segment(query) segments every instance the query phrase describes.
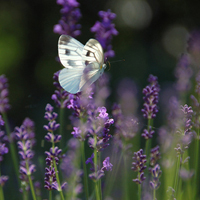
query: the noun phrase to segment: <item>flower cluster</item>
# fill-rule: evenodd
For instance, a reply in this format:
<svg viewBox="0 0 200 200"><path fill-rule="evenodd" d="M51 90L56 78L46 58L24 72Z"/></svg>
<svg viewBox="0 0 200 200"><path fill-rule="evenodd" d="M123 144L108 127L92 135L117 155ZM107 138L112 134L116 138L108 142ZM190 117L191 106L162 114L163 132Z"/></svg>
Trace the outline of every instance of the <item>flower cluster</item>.
<svg viewBox="0 0 200 200"><path fill-rule="evenodd" d="M160 154L160 150L159 146L157 146L151 149L150 161L150 165L152 166L155 166L158 160L161 158Z"/></svg>
<svg viewBox="0 0 200 200"><path fill-rule="evenodd" d="M8 96L9 93L8 88L7 77L6 79L5 75L1 75L0 78L0 113L4 113L8 111L10 108Z"/></svg>
<svg viewBox="0 0 200 200"><path fill-rule="evenodd" d="M3 160L3 156L8 153L9 150L8 149L6 146L6 142L7 142L6 136L4 132L5 131L0 130L0 164ZM8 176L6 176L2 175L1 177L0 175L0 186L3 187L3 186L8 179ZM4 122L1 115L0 116L0 126L3 126L4 124Z"/></svg>
<svg viewBox="0 0 200 200"><path fill-rule="evenodd" d="M146 102L143 104L144 108L142 109L143 115L144 118L151 119L155 118L157 113L158 113L158 105L157 107L158 101L158 94L160 90L160 88L157 81L157 77L150 75L148 80L150 84L151 85L146 86L143 90L143 94L144 94L143 100Z"/></svg>
<svg viewBox="0 0 200 200"><path fill-rule="evenodd" d="M77 24L81 17L81 13L78 7L79 7L79 3L75 0L57 0L57 4L61 5L62 7L61 11L60 11L62 16L60 20L59 19L59 23L54 26L54 32L59 34L62 35L62 34L69 35L73 37L75 37L81 34L80 27L81 29L81 25L79 24Z"/></svg>
<svg viewBox="0 0 200 200"><path fill-rule="evenodd" d="M94 154L92 154L92 156L87 159L86 164L90 164L89 163L91 164L91 168L89 169L93 172L90 174L89 173L89 178L95 181L100 179L106 174L103 172L108 171L112 171L112 169L113 165L110 162L110 157L106 157L104 161L103 162L103 167L99 169L98 165L97 167L97 171L95 173L95 168L93 160L94 156Z"/></svg>
<svg viewBox="0 0 200 200"><path fill-rule="evenodd" d="M126 142L129 141L135 136L138 129L138 121L136 117L132 116L124 116L122 113L121 107L120 105L115 103L112 108L112 114L115 121L115 135L114 139L116 146L115 145L116 149L118 147L121 149L127 149L131 148L132 144Z"/></svg>
<svg viewBox="0 0 200 200"><path fill-rule="evenodd" d="M138 152L134 152L133 161L135 162L132 162L132 167L131 169L136 172L138 172L138 175L136 179L134 179L132 180L138 184L140 184L147 178L144 175L144 171L146 168L146 167L145 163L147 162L146 157L147 156L143 154L143 150L141 148Z"/></svg>
<svg viewBox="0 0 200 200"><path fill-rule="evenodd" d="M153 137L154 132L155 133L154 129L153 131L151 126L149 126L149 130L145 129L143 131L142 135L140 135L146 139L149 139Z"/></svg>
<svg viewBox="0 0 200 200"><path fill-rule="evenodd" d="M159 188L160 184L159 178L160 178L162 171L161 172L159 164L156 164L151 170L151 174L153 179L154 180L150 181L150 185L151 189L155 190Z"/></svg>
<svg viewBox="0 0 200 200"><path fill-rule="evenodd" d="M111 42L113 35L117 35L118 33L119 32L115 29L115 25L112 23L115 18L116 18L116 14L111 12L110 10L106 11L108 12L102 11L99 12L99 16L101 19L101 21L97 21L91 29L91 33L92 32L96 33L95 38L99 41L103 48L105 53L104 52L104 56L105 60L107 58L114 57L115 54L112 48Z"/></svg>
<svg viewBox="0 0 200 200"><path fill-rule="evenodd" d="M23 122L21 126L15 128L15 136L17 141L19 152L18 152L20 156L21 159L20 164L20 168L19 170L20 174L20 178L22 182L23 182L21 191L25 190L29 190L29 186L28 182L29 182L28 176L30 176L36 171L36 167L33 163L32 165L31 159L34 157L34 153L32 149L34 144L35 144L34 133L34 122L28 118L26 118Z"/></svg>
<svg viewBox="0 0 200 200"><path fill-rule="evenodd" d="M59 83L58 79L59 73L61 71L56 71L58 72L54 73L53 78L54 81L53 84L56 88L56 91L55 89L53 96L52 94L51 98L55 103L57 107L62 108L66 108L69 100L68 99L69 93L62 88Z"/></svg>
<svg viewBox="0 0 200 200"><path fill-rule="evenodd" d="M47 134L45 137L46 141L51 142L52 144L52 146L49 151L46 151L45 153L47 157L46 158L46 165L49 166L45 168L45 179L44 177L45 183L45 188L48 190L52 190L52 189L60 191L63 189L66 184L67 183L63 183L61 187L60 184L61 183L57 179L58 176L56 176L58 172L57 171L57 166L60 158L62 158L62 150L58 148L55 144L56 143L60 142L61 138L61 136L59 135L54 135L54 131L58 129L60 125L56 123L57 113L53 112L53 108L54 109L50 104L47 104L45 110L46 110L44 118L47 120L48 120L48 125L44 125L44 129L49 132Z"/></svg>
<svg viewBox="0 0 200 200"><path fill-rule="evenodd" d="M90 136L88 141L89 145L92 149L96 149L97 151L101 151L107 147L109 145L108 142L112 136L109 134L110 128L110 127L114 122L114 120L109 118L107 111L105 107L99 107L95 110L90 110L90 114L88 118L88 131ZM98 136L97 137L97 143L94 139L94 135Z"/></svg>
<svg viewBox="0 0 200 200"><path fill-rule="evenodd" d="M191 107L186 104L183 106L182 106L183 118L183 125L184 131L182 132L177 132L179 133L181 137L180 138L180 143L178 143L176 148L175 149L178 155L182 155L185 151L187 148L188 150L189 145L191 142L193 136L192 127L192 119L193 111ZM188 159L187 157L185 161L189 160Z"/></svg>
<svg viewBox="0 0 200 200"><path fill-rule="evenodd" d="M150 160L150 166L149 171L151 172L152 180L149 182L150 184L151 189L155 190L159 188L160 184L159 178L160 178L162 171L160 169L160 165L157 163L160 158L161 158L160 154L160 150L159 146L157 146L151 149Z"/></svg>
<svg viewBox="0 0 200 200"><path fill-rule="evenodd" d="M192 68L190 66L191 62L190 58L188 54L182 54L180 58L176 68L175 71L175 76L177 79L175 86L176 89L180 92L184 92L188 91L191 87L190 78L192 77L193 73Z"/></svg>

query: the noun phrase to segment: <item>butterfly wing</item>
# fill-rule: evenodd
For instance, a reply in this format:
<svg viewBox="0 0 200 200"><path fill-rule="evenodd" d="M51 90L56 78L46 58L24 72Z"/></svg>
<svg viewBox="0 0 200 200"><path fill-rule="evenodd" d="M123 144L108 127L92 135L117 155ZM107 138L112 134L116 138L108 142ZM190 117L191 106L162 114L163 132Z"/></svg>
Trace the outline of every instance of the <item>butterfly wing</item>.
<svg viewBox="0 0 200 200"><path fill-rule="evenodd" d="M58 46L58 51L61 63L66 67L60 71L59 76L59 81L61 86L67 91L74 94L81 91L86 87L90 85L97 80L104 70L103 65L104 61L104 57L103 50L99 42L95 39L91 39L87 42L85 46L84 46L79 42L75 39L69 36L65 35L61 35L59 39Z"/></svg>
<svg viewBox="0 0 200 200"><path fill-rule="evenodd" d="M80 92L80 86L81 78L83 75L83 70L85 69L77 69L69 68L65 68L61 70L59 74L59 82L63 89L70 93L74 94Z"/></svg>
<svg viewBox="0 0 200 200"><path fill-rule="evenodd" d="M69 68L85 68L85 65L83 59L82 54L84 47L85 46L78 41L70 36L66 35L61 35L58 42L58 54L61 62L64 67Z"/></svg>
<svg viewBox="0 0 200 200"><path fill-rule="evenodd" d="M104 55L103 50L101 45L98 41L94 39L90 39L86 44L84 47L83 52L83 56L85 59L86 65L92 62L93 62L97 61L95 62L99 63L100 68L103 65L104 61Z"/></svg>
<svg viewBox="0 0 200 200"><path fill-rule="evenodd" d="M83 52L83 58L85 62L86 68L85 68L83 76L81 78L80 86L81 90L90 85L94 82L101 76L104 71L103 65L104 61L104 57L103 50L101 45L98 41L94 39L90 39L86 44L84 47Z"/></svg>

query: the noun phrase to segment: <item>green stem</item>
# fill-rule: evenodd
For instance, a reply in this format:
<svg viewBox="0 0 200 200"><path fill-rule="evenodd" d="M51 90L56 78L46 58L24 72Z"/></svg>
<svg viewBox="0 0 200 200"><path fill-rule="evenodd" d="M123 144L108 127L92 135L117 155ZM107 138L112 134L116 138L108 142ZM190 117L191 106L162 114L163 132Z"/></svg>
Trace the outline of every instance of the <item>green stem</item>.
<svg viewBox="0 0 200 200"><path fill-rule="evenodd" d="M124 199L129 200L129 197L128 192L129 194L127 182L128 178L127 173L127 161L126 156L123 152L124 156L123 155L124 160L124 174L123 178L124 186Z"/></svg>
<svg viewBox="0 0 200 200"><path fill-rule="evenodd" d="M28 176L28 177L31 191L33 199L34 200L36 200L36 197L34 189L33 184L30 173Z"/></svg>
<svg viewBox="0 0 200 200"><path fill-rule="evenodd" d="M0 186L0 199L3 200L4 200L3 188L4 187Z"/></svg>
<svg viewBox="0 0 200 200"><path fill-rule="evenodd" d="M86 162L85 157L85 151L84 144L85 144L83 140L81 143L81 153L83 166L84 172L84 185L85 195L86 199L89 199L89 195L88 184L88 179L86 165L85 160Z"/></svg>
<svg viewBox="0 0 200 200"><path fill-rule="evenodd" d="M17 157L18 157L17 155L13 141L10 142L10 146L11 156L13 161L15 172L18 178L18 183L20 186L19 174L19 170L18 165L19 167ZM11 132L10 129L8 122L7 116L6 113L2 113L5 124L5 126L8 137L10 137Z"/></svg>
<svg viewBox="0 0 200 200"><path fill-rule="evenodd" d="M3 200L4 200L3 185L2 187L0 184L0 199ZM1 170L0 172L0 177L1 175Z"/></svg>
<svg viewBox="0 0 200 200"><path fill-rule="evenodd" d="M138 184L138 200L141 200L141 184Z"/></svg>
<svg viewBox="0 0 200 200"><path fill-rule="evenodd" d="M100 195L99 186L99 182L97 179L95 182L95 188L96 200L100 200ZM98 149L94 148L94 162L95 174L97 174L97 167L98 163L97 150ZM94 135L94 146L96 146L97 142L97 137L98 136Z"/></svg>
<svg viewBox="0 0 200 200"><path fill-rule="evenodd" d="M198 177L199 162L199 127L196 132L197 132L197 138L195 140L195 172L194 181L194 185L197 187L193 187L194 189L194 197L193 195L194 199L195 199L197 195L198 182L199 178L198 180L199 175Z"/></svg>
<svg viewBox="0 0 200 200"><path fill-rule="evenodd" d="M177 161L175 175L174 185L174 189L177 197L178 194L178 189L179 179L179 175L180 163L181 157L179 154Z"/></svg>
<svg viewBox="0 0 200 200"><path fill-rule="evenodd" d="M147 139L146 141L145 148L145 153L147 157L147 168L149 168L150 159L150 155L151 143L151 139ZM148 133L150 130L150 128L152 121L151 119L148 119L148 123L147 127Z"/></svg>
<svg viewBox="0 0 200 200"><path fill-rule="evenodd" d="M49 193L49 200L52 200L52 190L50 190Z"/></svg>
<svg viewBox="0 0 200 200"><path fill-rule="evenodd" d="M156 200L156 190L154 188L153 193L153 200Z"/></svg>
<svg viewBox="0 0 200 200"><path fill-rule="evenodd" d="M58 190L60 193L61 199L64 200L64 197L61 186L58 174L58 171L55 159L53 159L53 163L55 171L57 183L58 183Z"/></svg>

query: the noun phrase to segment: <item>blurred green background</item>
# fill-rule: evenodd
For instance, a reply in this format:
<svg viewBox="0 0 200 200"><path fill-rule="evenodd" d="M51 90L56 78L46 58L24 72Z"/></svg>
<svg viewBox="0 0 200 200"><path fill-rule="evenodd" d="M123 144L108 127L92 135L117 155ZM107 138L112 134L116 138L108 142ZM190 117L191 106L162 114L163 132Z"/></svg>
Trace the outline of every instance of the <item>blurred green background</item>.
<svg viewBox="0 0 200 200"><path fill-rule="evenodd" d="M118 62L111 64L111 68L108 72L111 78L110 85L112 90L111 101L117 101L116 96L117 87L121 79L128 77L133 79L139 88L138 92L140 104L142 104L142 88L147 84L147 80L149 73L157 76L162 89L169 85L173 85L175 78L173 73L178 59L181 53L185 52L187 47L187 40L191 31L199 28L200 24L200 0L187 1L179 0L105 0L79 0L82 17L80 21L82 34L77 39L84 44L94 35L89 30L99 18L97 13L101 10L105 10L110 9L118 15L114 22L119 33L113 40L113 48L117 56L109 60L114 61L125 59L125 62ZM57 43L59 35L53 33L53 26L58 23L61 16L60 11L61 6L57 5L55 0L0 0L0 74L5 74L9 81L10 103L12 107L8 114L9 119L12 126L20 126L25 117L29 117L36 122L36 136L39 148L35 151L40 151L41 145L40 141L46 133L42 127L47 122L43 119L46 103L54 104L51 97L55 89L53 85L53 73L63 68L56 60L57 54ZM44 151L41 151L40 155L44 156ZM43 177L43 172L37 175Z"/></svg>
<svg viewBox="0 0 200 200"><path fill-rule="evenodd" d="M90 0L79 1L82 14L82 18L80 22L82 26L82 34L77 39L84 44L90 38L95 36L90 31L90 29L98 19L98 11L110 9L118 15L115 22L119 35L114 38L113 43L113 48L117 56L109 61L116 60L125 59L125 62L121 62L113 63L110 68L112 95L114 96L117 85L122 78L128 77L134 80L141 88L145 86L147 77L151 73L157 76L161 85L174 80L173 71L179 56L187 47L186 42L190 31L199 27L200 11L199 13L200 1L162 0L153 0L149 1L141 0L101 0L96 1ZM48 102L52 103L50 97L54 90L52 83L52 74L63 67L56 62L57 50L57 42L59 35L53 33L53 26L57 23L60 18L60 6L56 4L56 0L8 0L0 2L0 74L5 74L9 80L10 100L12 108L8 114L15 124L19 125L26 116L30 117L34 120L38 120L38 111L42 120L45 104Z"/></svg>

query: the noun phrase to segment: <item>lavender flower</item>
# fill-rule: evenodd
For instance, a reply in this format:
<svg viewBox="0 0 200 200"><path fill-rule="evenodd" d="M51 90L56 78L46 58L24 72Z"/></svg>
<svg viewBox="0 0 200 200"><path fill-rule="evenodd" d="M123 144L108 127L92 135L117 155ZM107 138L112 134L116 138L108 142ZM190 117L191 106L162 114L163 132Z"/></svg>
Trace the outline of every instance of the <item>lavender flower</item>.
<svg viewBox="0 0 200 200"><path fill-rule="evenodd" d="M77 24L81 17L81 13L78 7L79 7L79 3L75 0L57 0L57 4L61 5L62 7L61 11L60 12L62 16L60 20L59 19L59 23L54 26L54 32L59 34L62 35L62 34L69 35L73 37L75 37L81 34L80 27L81 29L81 25L79 24Z"/></svg>
<svg viewBox="0 0 200 200"><path fill-rule="evenodd" d="M44 129L48 131L47 136L46 134L45 138L47 141L52 143L52 146L49 151L46 151L45 153L47 157L46 158L46 165L49 166L45 168L45 176L44 181L45 179L45 186L44 186L47 190L51 190L53 189L62 192L62 189L65 187L66 183L65 181L60 187L60 183L57 179L56 173L58 173L57 169L57 165L58 165L60 159L63 158L62 154L62 150L55 146L55 143L60 142L61 138L61 136L59 135L54 135L54 131L58 129L60 125L56 123L57 113L53 112L54 108L49 104L47 104L45 110L46 110L44 118L49 121L47 125L44 125Z"/></svg>
<svg viewBox="0 0 200 200"><path fill-rule="evenodd" d="M49 142L55 143L60 142L61 138L61 136L59 135L55 135L52 133L60 127L60 125L55 122L57 121L55 121L58 115L56 114L58 113L53 112L53 107L49 104L47 104L45 110L46 110L44 118L47 120L48 120L48 125L44 125L44 129L48 131L47 136L46 134L45 139Z"/></svg>
<svg viewBox="0 0 200 200"><path fill-rule="evenodd" d="M90 110L90 114L88 118L88 124L89 126L88 131L90 135L90 137L88 141L89 145L92 149L96 149L97 151L101 151L107 147L109 145L108 142L112 136L109 134L110 128L110 127L114 122L114 120L113 119L109 119L107 111L105 107L99 107L95 110ZM97 143L93 138L93 137L95 134L97 137Z"/></svg>
<svg viewBox="0 0 200 200"><path fill-rule="evenodd" d="M151 182L150 180L150 186L153 190L157 190L159 188L160 184L159 178L160 178L162 171L161 172L159 164L157 164L154 166L155 167L151 169L152 178L153 178Z"/></svg>
<svg viewBox="0 0 200 200"><path fill-rule="evenodd" d="M181 108L181 109L183 113L183 125L184 131L182 132L180 131L178 132L180 136L180 142L178 143L176 148L174 148L176 151L178 156L179 155L183 155L184 151L188 149L189 145L191 142L193 136L192 127L192 119L193 111L191 107L186 104ZM185 159L186 160L181 162L185 163L190 158L188 157Z"/></svg>
<svg viewBox="0 0 200 200"><path fill-rule="evenodd" d="M0 78L0 113L4 113L8 111L10 108L8 96L9 93L8 88L7 77L6 79L5 75L1 75Z"/></svg>
<svg viewBox="0 0 200 200"><path fill-rule="evenodd" d="M0 186L3 187L7 181L8 180L8 176L6 176L2 175L1 177L0 175Z"/></svg>
<svg viewBox="0 0 200 200"><path fill-rule="evenodd" d="M192 68L190 66L191 63L190 58L188 54L182 54L180 58L176 68L175 71L175 76L177 79L175 86L176 89L180 92L184 92L188 91L191 87L190 77L191 78L193 74Z"/></svg>
<svg viewBox="0 0 200 200"><path fill-rule="evenodd" d="M20 174L20 178L23 183L24 181L23 188L20 190L29 190L29 186L28 182L29 182L28 176L31 176L36 170L36 166L33 164L32 164L31 160L34 156L34 151L33 153L32 148L35 143L32 141L34 141L33 134L34 136L33 130L34 132L34 124L30 119L26 118L20 127L16 127L15 130L15 136L17 141L19 152L18 152L20 156L21 159L20 164L20 168L19 170Z"/></svg>
<svg viewBox="0 0 200 200"><path fill-rule="evenodd" d="M8 149L6 146L6 140L7 142L6 137L4 131L1 131L0 129L0 165L3 160L3 156L8 153L9 150ZM2 188L8 179L8 176L6 176L2 175L1 177L0 175L0 184ZM1 115L0 116L0 126L3 126L4 124L4 122Z"/></svg>
<svg viewBox="0 0 200 200"><path fill-rule="evenodd" d="M112 48L111 42L112 38L113 35L117 35L118 33L119 32L115 29L115 25L112 23L115 18L116 18L116 14L112 13L109 9L107 12L103 11L101 11L99 12L99 16L101 19L101 21L97 21L93 27L91 28L91 32L97 33L96 34L95 36L98 41L99 41L103 48L105 53L104 52L104 56L105 60L107 58L114 57L115 54Z"/></svg>
<svg viewBox="0 0 200 200"><path fill-rule="evenodd" d="M158 113L158 106L157 108L158 100L158 94L160 90L160 88L157 81L157 77L150 75L148 80L150 83L151 84L147 86L143 89L143 93L144 95L143 100L146 102L143 104L144 108L142 109L143 115L144 118L151 119L155 118L157 113Z"/></svg>
<svg viewBox="0 0 200 200"><path fill-rule="evenodd" d="M144 139L149 139L153 137L154 132L155 133L154 129L153 131L151 126L149 126L149 130L145 129L143 130L142 137L146 138Z"/></svg>
<svg viewBox="0 0 200 200"><path fill-rule="evenodd" d="M90 174L89 173L89 178L95 181L99 180L100 179L105 175L104 172L107 171L111 171L113 166L110 162L110 157L107 157L103 162L103 166L100 170L99 166L97 166L97 172L95 172L94 163L93 161L94 155L93 153L91 157L87 159L86 164L89 164L90 163L92 167L89 169L93 172Z"/></svg>
<svg viewBox="0 0 200 200"><path fill-rule="evenodd" d="M147 162L146 157L147 156L143 154L143 150L141 148L139 151L134 153L133 161L135 162L132 162L132 167L131 169L136 172L138 172L137 178L132 180L138 184L140 184L147 178L144 175L144 171L146 168L146 167L145 163Z"/></svg>
<svg viewBox="0 0 200 200"><path fill-rule="evenodd" d="M152 166L156 166L155 165L160 158L161 158L160 154L160 150L159 146L157 146L151 149L150 161L150 165Z"/></svg>
<svg viewBox="0 0 200 200"><path fill-rule="evenodd" d="M124 116L122 113L121 107L120 105L115 103L112 108L112 114L114 118L115 122L115 136L114 138L115 148L126 149L126 150L132 147L132 144L127 142L135 136L138 129L138 121L136 117L132 116Z"/></svg>

